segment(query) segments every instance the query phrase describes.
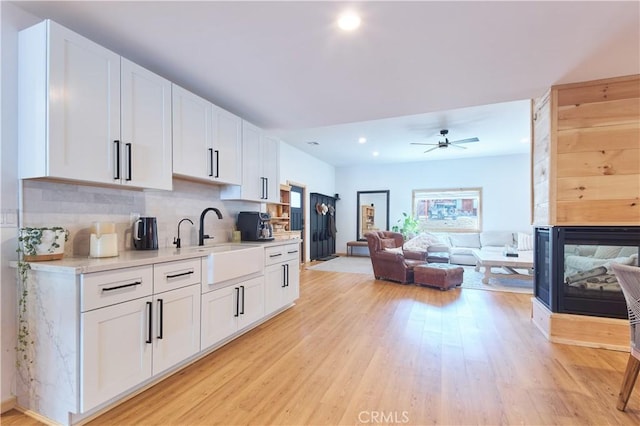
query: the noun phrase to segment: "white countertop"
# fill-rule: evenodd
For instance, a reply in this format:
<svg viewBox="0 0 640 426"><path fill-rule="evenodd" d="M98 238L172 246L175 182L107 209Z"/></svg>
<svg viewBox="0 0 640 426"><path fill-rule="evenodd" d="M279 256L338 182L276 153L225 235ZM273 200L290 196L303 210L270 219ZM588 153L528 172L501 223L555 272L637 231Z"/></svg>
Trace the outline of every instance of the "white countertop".
<svg viewBox="0 0 640 426"><path fill-rule="evenodd" d="M156 250L137 250L120 252L117 257L101 258L77 257L66 257L60 260L37 262L29 262L32 270L72 274L79 274L97 272L130 267L142 266L165 262L205 257L209 254L207 248L229 245L245 245L249 247L268 247L289 244L301 243L301 239L286 239L284 240L274 240L267 242L247 242L235 243L231 242L206 245L201 247L195 246L180 249L172 248L164 248ZM18 262L11 262L9 266L16 267Z"/></svg>

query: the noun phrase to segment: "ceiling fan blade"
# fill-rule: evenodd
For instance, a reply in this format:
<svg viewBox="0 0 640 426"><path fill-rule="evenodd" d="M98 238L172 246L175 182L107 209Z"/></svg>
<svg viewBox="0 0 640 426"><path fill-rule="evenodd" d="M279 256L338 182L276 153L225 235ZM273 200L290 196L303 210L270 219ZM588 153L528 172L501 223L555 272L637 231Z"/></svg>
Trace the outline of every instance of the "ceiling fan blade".
<svg viewBox="0 0 640 426"><path fill-rule="evenodd" d="M439 148L438 146L434 146L434 147L429 149L423 152L426 153L430 152Z"/></svg>
<svg viewBox="0 0 640 426"><path fill-rule="evenodd" d="M467 147L457 145L457 144L450 143L449 146L451 146L462 149L467 149Z"/></svg>
<svg viewBox="0 0 640 426"><path fill-rule="evenodd" d="M462 143L466 143L477 142L480 140L476 137L474 137L472 138L465 139L454 141L449 142L453 144Z"/></svg>
<svg viewBox="0 0 640 426"><path fill-rule="evenodd" d="M409 143L412 145L433 145L437 146L439 144L429 143Z"/></svg>

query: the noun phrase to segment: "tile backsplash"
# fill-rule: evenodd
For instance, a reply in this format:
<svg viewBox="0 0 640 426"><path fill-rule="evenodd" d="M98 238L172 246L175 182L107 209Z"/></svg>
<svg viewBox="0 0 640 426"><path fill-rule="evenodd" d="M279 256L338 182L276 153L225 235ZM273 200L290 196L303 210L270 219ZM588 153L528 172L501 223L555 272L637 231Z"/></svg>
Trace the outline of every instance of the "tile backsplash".
<svg viewBox="0 0 640 426"><path fill-rule="evenodd" d="M177 225L181 218L190 218L194 225L186 221L181 225L180 234L183 247L197 245L200 213L207 207L217 207L224 217L220 221L215 214L209 213L205 219L205 234L212 236L214 240L207 240L205 244L229 241L236 222L238 212L248 210L261 210L261 204L243 201L220 201L220 186L177 179L173 180L173 191L147 190L140 190L87 186L67 183L33 180L25 180L23 186L23 222L19 226L61 226L69 230L70 237L65 246L65 256L83 257L88 256L90 235L93 222L115 222L118 236L119 251L131 250L131 234L132 214L157 217L158 229L158 243L160 248L173 247L172 243L177 234Z"/></svg>

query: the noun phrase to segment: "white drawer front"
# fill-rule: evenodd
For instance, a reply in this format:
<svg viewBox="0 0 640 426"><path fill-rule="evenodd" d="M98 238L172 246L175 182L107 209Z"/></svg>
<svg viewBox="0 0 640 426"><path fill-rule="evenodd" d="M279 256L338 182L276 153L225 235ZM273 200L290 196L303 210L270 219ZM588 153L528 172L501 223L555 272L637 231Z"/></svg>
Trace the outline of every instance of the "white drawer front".
<svg viewBox="0 0 640 426"><path fill-rule="evenodd" d="M299 259L300 255L300 243L294 244L288 244L279 246L269 247L265 249L265 266L267 266L292 260Z"/></svg>
<svg viewBox="0 0 640 426"><path fill-rule="evenodd" d="M153 270L152 266L145 266L143 267L125 268L116 270L84 274L81 275L81 311L83 312L151 295L153 290Z"/></svg>
<svg viewBox="0 0 640 426"><path fill-rule="evenodd" d="M155 294L195 284L201 283L201 262L200 258L192 259L155 264L153 267L154 283L154 292Z"/></svg>
<svg viewBox="0 0 640 426"><path fill-rule="evenodd" d="M297 244L289 244L285 246L284 247L284 251L285 259L286 261L293 260L299 260L300 258L300 243L295 243Z"/></svg>
<svg viewBox="0 0 640 426"><path fill-rule="evenodd" d="M275 246L273 247L269 247L265 249L265 266L268 266L274 264L280 263L285 261L285 246Z"/></svg>

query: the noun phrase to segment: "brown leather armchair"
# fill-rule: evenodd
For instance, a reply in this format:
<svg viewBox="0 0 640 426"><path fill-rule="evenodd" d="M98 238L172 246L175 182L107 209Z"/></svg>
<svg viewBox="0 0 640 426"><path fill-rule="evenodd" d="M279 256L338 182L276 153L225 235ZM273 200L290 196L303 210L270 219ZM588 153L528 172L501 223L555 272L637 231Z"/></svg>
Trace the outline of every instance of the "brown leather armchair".
<svg viewBox="0 0 640 426"><path fill-rule="evenodd" d="M413 270L414 266L426 263L426 253L403 251L402 248L404 241L401 233L387 231L373 231L365 234L367 241L374 273L375 279L383 279L405 283L413 283ZM401 248L399 250L385 250L385 249Z"/></svg>

